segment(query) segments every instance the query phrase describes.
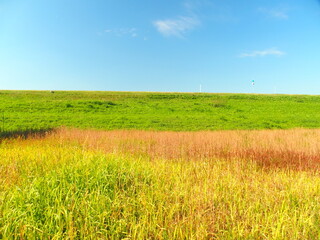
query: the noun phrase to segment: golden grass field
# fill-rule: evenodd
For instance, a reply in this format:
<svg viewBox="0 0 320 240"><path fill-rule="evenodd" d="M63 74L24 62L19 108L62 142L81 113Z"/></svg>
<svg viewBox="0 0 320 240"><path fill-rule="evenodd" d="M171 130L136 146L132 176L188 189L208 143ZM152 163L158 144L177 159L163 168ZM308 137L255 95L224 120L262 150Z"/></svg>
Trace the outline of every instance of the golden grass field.
<svg viewBox="0 0 320 240"><path fill-rule="evenodd" d="M320 130L273 130L251 131L178 132L136 131L138 130L105 131L66 129L62 128L45 135L2 140L0 147L0 238L31 239L187 239L320 239Z"/></svg>
<svg viewBox="0 0 320 240"><path fill-rule="evenodd" d="M190 160L195 161L214 158L225 159L238 159L251 160L261 166L266 168L273 167L278 167L309 171L316 170L320 165L320 130L305 130L301 129L291 130L228 131L175 132L123 130L111 131L100 131L66 130L62 129L49 137L55 141L68 142L75 142L89 149L104 151L102 152L106 153L129 154L137 156L143 156L153 159L163 159Z"/></svg>

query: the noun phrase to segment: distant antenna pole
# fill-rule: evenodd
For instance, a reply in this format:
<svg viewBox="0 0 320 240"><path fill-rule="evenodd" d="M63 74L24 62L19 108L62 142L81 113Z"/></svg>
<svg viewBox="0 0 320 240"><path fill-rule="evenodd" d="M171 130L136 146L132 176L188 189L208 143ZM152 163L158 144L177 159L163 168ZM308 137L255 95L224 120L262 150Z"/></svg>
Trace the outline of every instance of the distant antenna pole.
<svg viewBox="0 0 320 240"><path fill-rule="evenodd" d="M200 94L202 91L202 85L200 83Z"/></svg>
<svg viewBox="0 0 320 240"><path fill-rule="evenodd" d="M255 93L255 89L254 88L255 84L255 80L252 80L252 89L253 93Z"/></svg>

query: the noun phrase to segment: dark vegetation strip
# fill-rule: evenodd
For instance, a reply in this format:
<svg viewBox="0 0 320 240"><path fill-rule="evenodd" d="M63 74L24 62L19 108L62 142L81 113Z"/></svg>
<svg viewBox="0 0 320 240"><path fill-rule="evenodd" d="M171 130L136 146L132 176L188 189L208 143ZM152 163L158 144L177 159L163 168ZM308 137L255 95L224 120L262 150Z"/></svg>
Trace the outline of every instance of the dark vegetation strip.
<svg viewBox="0 0 320 240"><path fill-rule="evenodd" d="M43 138L47 136L55 131L55 129L51 128L47 128L49 129L28 129L24 130L6 131L1 131L0 134L0 141L4 139L10 139L17 138L21 139L36 138Z"/></svg>

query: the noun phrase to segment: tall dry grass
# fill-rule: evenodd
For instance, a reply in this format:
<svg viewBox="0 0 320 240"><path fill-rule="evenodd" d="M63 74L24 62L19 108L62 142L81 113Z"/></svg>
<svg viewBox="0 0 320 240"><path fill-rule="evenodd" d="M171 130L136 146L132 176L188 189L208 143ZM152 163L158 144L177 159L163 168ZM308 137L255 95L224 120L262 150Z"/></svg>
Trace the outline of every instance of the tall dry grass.
<svg viewBox="0 0 320 240"><path fill-rule="evenodd" d="M126 130L114 131L103 131L68 129L61 129L50 136L52 140L58 142L75 142L91 149L103 150L106 153L129 154L145 156L155 160L159 158L170 159L197 160L214 158L225 159L240 159L251 160L255 162L259 165L266 168L278 167L302 170L317 170L320 166L320 130L308 130L304 129L284 130L242 131L219 131L211 132L207 131L197 132L167 132Z"/></svg>
<svg viewBox="0 0 320 240"><path fill-rule="evenodd" d="M319 167L319 130L255 131L201 132L101 131L60 129L55 132L27 139L6 139L0 143L0 239L256 239L320 239L320 177L317 171Z"/></svg>

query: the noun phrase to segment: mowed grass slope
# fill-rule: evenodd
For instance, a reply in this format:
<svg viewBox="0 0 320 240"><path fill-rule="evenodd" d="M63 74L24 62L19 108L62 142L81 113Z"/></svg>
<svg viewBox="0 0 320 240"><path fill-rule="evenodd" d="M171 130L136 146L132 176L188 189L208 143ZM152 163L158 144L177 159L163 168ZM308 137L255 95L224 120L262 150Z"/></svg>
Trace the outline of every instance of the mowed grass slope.
<svg viewBox="0 0 320 240"><path fill-rule="evenodd" d="M97 129L130 129L163 130L183 131L190 130L219 130L242 129L277 129L300 128L320 128L320 96L276 95L224 94L188 93L149 93L127 92L77 92L57 91L53 94L48 91L0 91L0 111L4 113L4 130L11 131L29 129L44 129L62 126ZM0 127L3 128L3 115L0 117Z"/></svg>
<svg viewBox="0 0 320 240"><path fill-rule="evenodd" d="M320 174L315 170L319 169L319 158L313 160L311 166L304 158L293 160L294 152L310 156L319 152L318 148L319 131L305 130L247 132L203 133L202 138L208 148L202 146L199 142L200 133L144 132L117 131L107 132L68 130L61 130L43 137L1 141L0 150L0 238L21 239L194 239L320 239ZM245 149L266 150L285 153L264 159L248 158L242 154ZM261 140L261 145L251 144L247 140ZM219 154L222 150L226 152L225 156L214 157L215 152ZM218 141L222 139L230 143L223 146ZM203 152L207 149L212 149L211 153ZM288 160L279 165L277 161ZM304 144L311 144L309 148Z"/></svg>

